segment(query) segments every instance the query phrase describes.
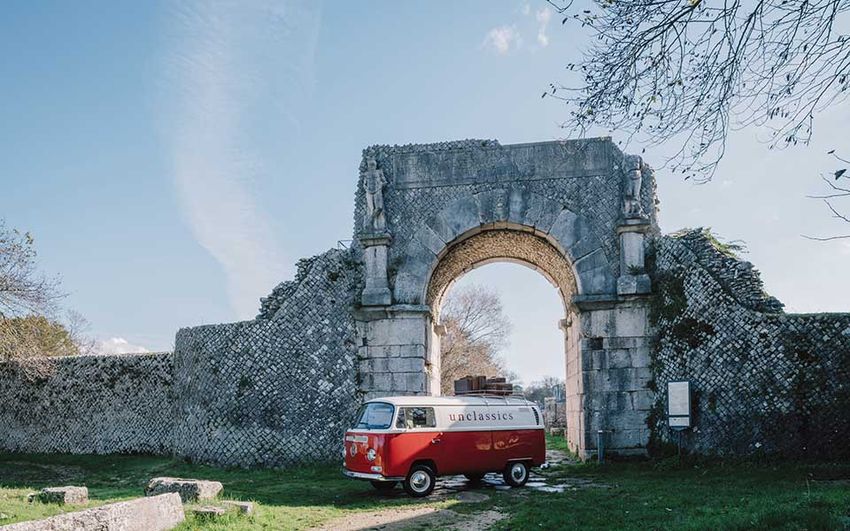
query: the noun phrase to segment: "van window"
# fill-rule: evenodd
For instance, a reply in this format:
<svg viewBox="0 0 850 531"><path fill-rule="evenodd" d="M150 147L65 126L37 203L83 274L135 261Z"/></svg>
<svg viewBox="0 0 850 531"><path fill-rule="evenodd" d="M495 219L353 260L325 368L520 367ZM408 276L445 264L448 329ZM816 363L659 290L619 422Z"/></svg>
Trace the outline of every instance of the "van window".
<svg viewBox="0 0 850 531"><path fill-rule="evenodd" d="M399 413L395 427L404 429L421 428L429 428L436 427L435 413L433 407L401 407Z"/></svg>
<svg viewBox="0 0 850 531"><path fill-rule="evenodd" d="M391 404L378 402L366 403L358 412L357 421L353 429L388 429L391 425L394 409Z"/></svg>

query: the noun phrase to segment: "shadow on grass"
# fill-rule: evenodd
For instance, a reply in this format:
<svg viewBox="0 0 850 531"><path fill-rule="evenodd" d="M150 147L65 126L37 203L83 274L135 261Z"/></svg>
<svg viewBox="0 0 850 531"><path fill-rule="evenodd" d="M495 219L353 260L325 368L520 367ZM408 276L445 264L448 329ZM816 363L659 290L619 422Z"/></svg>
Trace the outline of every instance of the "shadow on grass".
<svg viewBox="0 0 850 531"><path fill-rule="evenodd" d="M341 508L362 509L374 506L385 506L389 503L401 505L421 503L420 501L397 495L382 496L366 482L348 479L341 475L340 467L315 465L295 466L285 470L253 469L229 469L189 463L164 457L129 455L0 454L0 488L25 489L37 490L48 486L71 485L84 485L88 487L91 500L110 500L143 496L145 487L152 477L168 476L221 481L224 485L223 498L256 501L265 505L308 506L330 505Z"/></svg>

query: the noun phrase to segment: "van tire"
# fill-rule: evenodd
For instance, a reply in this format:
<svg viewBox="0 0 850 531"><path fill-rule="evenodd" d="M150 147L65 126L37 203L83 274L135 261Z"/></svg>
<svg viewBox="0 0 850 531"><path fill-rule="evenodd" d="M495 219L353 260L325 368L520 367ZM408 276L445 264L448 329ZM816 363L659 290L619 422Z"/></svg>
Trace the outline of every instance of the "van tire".
<svg viewBox="0 0 850 531"><path fill-rule="evenodd" d="M484 474L480 473L466 473L468 474L463 474L464 476L468 481L469 482L473 484L477 484L481 482L484 476Z"/></svg>
<svg viewBox="0 0 850 531"><path fill-rule="evenodd" d="M503 474L504 482L512 487L521 487L529 480L529 468L526 462L518 461L508 462L504 470Z"/></svg>
<svg viewBox="0 0 850 531"><path fill-rule="evenodd" d="M436 479L435 473L430 467L423 465L414 465L410 470L407 476L403 482L403 488L411 497L424 497L429 495L434 490Z"/></svg>
<svg viewBox="0 0 850 531"><path fill-rule="evenodd" d="M397 482L395 481L378 481L374 480L370 482L375 489L382 492L386 492L392 490L396 486Z"/></svg>

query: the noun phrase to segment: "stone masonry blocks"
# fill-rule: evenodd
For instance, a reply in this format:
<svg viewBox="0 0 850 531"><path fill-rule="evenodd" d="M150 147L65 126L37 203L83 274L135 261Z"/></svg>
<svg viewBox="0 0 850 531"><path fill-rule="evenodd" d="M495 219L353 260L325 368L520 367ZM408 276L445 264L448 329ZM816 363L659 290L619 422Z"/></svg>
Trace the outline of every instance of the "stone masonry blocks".
<svg viewBox="0 0 850 531"><path fill-rule="evenodd" d="M789 457L850 458L850 415L850 393L846 390L850 377L850 338L842 333L850 324L850 314L795 315L782 313L780 303L765 293L757 270L716 246L716 240L700 228L656 239L654 243L655 280L659 281L654 317L658 348L651 353L654 385L659 389L654 408L663 413L667 381L689 379L694 391L693 429L683 432L681 441L686 450L701 454L732 455L768 454ZM667 427L662 414L651 427L656 443L671 442L675 436Z"/></svg>

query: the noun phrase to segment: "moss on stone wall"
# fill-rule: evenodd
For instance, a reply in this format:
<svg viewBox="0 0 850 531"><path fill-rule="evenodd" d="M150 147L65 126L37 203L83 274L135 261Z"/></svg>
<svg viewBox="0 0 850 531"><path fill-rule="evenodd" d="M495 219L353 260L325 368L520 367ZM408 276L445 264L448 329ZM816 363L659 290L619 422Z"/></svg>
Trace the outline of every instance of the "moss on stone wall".
<svg viewBox="0 0 850 531"><path fill-rule="evenodd" d="M648 260L655 290L650 301L650 318L654 331L651 356L652 386L658 390L655 407L648 422L651 432L651 452L663 448L665 443L679 438L666 426L666 383L672 380L690 380L693 391L692 429L680 436L686 450L702 454L735 455L780 455L788 457L850 457L850 415L850 394L846 385L850 380L850 314L789 315L781 312L781 303L764 294L763 286L752 265L735 258L734 249L724 248L707 231L697 230L655 239Z"/></svg>

